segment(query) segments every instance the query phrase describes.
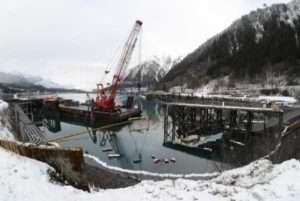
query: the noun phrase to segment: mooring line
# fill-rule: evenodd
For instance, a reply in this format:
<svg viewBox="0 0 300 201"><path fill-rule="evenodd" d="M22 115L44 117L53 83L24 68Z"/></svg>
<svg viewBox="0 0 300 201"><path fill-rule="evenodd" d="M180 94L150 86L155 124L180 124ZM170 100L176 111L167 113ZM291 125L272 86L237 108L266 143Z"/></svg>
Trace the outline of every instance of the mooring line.
<svg viewBox="0 0 300 201"><path fill-rule="evenodd" d="M107 125L96 128L91 129L91 131L96 131L106 129L112 128L118 126L119 126L130 123L134 121L139 121L148 120L148 118L144 117L138 117L140 118L135 117L134 118L130 118L126 121L121 122ZM68 138L70 138L81 135L89 133L89 131L85 130L84 131L76 132L78 133L73 133L65 135L52 138L47 140L47 142L52 142L64 140Z"/></svg>

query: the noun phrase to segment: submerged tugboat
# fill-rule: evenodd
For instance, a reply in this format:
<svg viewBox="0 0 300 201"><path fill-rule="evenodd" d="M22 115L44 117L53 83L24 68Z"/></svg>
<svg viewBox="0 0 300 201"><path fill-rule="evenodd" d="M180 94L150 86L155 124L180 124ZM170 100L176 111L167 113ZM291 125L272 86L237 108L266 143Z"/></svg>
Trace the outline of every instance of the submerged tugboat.
<svg viewBox="0 0 300 201"><path fill-rule="evenodd" d="M71 104L66 101L62 101L59 105L59 110L63 116L71 119L95 123L100 122L103 124L115 123L127 120L134 117L140 116L141 112L140 107L135 107L134 102L134 98L131 96L129 96L125 105L123 106L117 106L115 101L118 89L121 83L122 77L126 70L128 66L140 32L142 27L142 21L137 20L123 48L121 53L121 57L118 62L116 72L113 77L111 85L108 87L106 89L102 83L97 84L97 95L96 100L92 99L88 105L77 105ZM105 71L106 75L110 71Z"/></svg>

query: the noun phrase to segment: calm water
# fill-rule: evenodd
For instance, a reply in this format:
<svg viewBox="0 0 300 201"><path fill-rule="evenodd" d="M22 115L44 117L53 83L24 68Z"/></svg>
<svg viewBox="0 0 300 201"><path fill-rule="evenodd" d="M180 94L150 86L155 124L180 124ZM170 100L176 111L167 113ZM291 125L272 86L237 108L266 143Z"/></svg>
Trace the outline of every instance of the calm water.
<svg viewBox="0 0 300 201"><path fill-rule="evenodd" d="M152 172L165 173L179 173L183 174L192 173L200 173L213 172L221 169L226 169L230 168L230 165L214 161L181 151L163 146L163 110L156 101L148 101L140 98L139 101L143 109L143 116L147 117L147 120L133 121L135 122L104 132L99 131L92 133L91 128L67 123L60 119L59 123L61 131L52 132L45 128L44 128L48 138L51 138L65 135L73 133L84 132L85 134L71 138L68 138L63 141L58 141L59 144L64 147L79 146L83 147L84 151L97 157L110 165L135 170L144 170ZM62 94L61 97L66 98L71 98L83 102L86 98L86 94ZM166 162L155 163L153 157L160 159L176 159L176 162L164 163ZM109 153L117 153L121 155L121 158L110 158ZM119 103L126 98L119 97ZM109 152L104 152L106 148L112 150Z"/></svg>
<svg viewBox="0 0 300 201"><path fill-rule="evenodd" d="M83 133L78 136L57 141L61 146L66 147L78 146L82 147L84 151L95 156L110 165L135 170L144 170L152 172L165 173L178 173L182 174L195 173L208 173L228 169L246 164L263 156L269 153L276 147L279 138L275 136L276 130L272 128L268 129L267 133L227 133L224 135L221 133L201 139L205 144L199 148L185 150L177 146L167 147L163 144L163 109L157 101L148 101L140 97L138 101L143 110L143 115L148 120L139 120L122 126L116 127L110 130L93 132L92 128L86 126L71 124L64 121L65 119L55 118L56 121L47 121L52 123L50 127L44 128L48 138L52 138L64 136L75 133ZM82 102L86 101L86 94L61 94L60 96L66 99L73 99ZM285 122L296 117L300 117L300 108L285 112L284 121ZM296 152L282 151L280 158L283 160L295 157L294 154L287 154ZM288 150L297 150L298 143L289 143ZM274 118L266 116L268 125L274 125ZM125 101L127 97L118 97L117 103ZM111 154L120 154L120 158L110 158ZM155 163L153 157L163 160L159 163ZM170 159L175 159L177 162L170 162ZM218 135L219 140L211 140L217 137ZM263 117L258 116L256 121ZM169 160L169 163L165 163L164 160ZM59 112L52 111L54 114ZM95 97L95 94L90 96Z"/></svg>

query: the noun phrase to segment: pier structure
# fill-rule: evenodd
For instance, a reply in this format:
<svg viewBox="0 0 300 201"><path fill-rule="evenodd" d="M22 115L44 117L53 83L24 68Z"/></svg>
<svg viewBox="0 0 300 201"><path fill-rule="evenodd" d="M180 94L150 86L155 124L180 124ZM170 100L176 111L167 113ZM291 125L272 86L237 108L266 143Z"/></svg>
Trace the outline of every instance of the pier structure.
<svg viewBox="0 0 300 201"><path fill-rule="evenodd" d="M28 142L39 145L40 144L45 144L46 140L44 135L42 131L37 127L35 120L34 111L35 109L32 103L33 102L27 102L25 103L20 104L14 103L10 104L9 111L9 120L12 127L13 132L16 134L16 138L21 141L24 142Z"/></svg>
<svg viewBox="0 0 300 201"><path fill-rule="evenodd" d="M281 132L283 128L283 117L284 111L275 106L269 107L245 106L237 106L221 104L208 104L196 103L176 102L161 102L165 106L164 119L164 144L181 144L186 138L186 141L194 141L190 136L201 138L199 137L208 136L220 133L224 135L244 135L245 136L253 134L263 134L272 133L275 135Z"/></svg>

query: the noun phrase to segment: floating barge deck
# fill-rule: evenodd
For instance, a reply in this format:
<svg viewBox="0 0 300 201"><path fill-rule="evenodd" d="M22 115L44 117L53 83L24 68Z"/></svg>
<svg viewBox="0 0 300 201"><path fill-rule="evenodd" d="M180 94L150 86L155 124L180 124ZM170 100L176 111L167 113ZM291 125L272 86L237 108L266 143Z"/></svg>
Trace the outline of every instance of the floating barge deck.
<svg viewBox="0 0 300 201"><path fill-rule="evenodd" d="M141 109L137 108L120 108L120 110L112 111L107 111L93 110L88 106L84 105L72 106L68 106L63 104L59 104L59 109L60 113L64 119L71 121L86 123L97 124L97 125L102 124L107 124L116 123L129 120L131 118L137 117L141 115Z"/></svg>

